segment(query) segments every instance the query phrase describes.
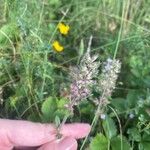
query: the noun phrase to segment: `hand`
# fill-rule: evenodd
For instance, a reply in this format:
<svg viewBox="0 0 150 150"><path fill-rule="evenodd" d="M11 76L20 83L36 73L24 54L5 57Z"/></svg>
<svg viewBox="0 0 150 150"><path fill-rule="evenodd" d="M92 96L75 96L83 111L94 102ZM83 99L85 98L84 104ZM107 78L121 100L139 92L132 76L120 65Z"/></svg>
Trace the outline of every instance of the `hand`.
<svg viewBox="0 0 150 150"><path fill-rule="evenodd" d="M76 150L77 148L77 143L76 139L82 138L86 136L90 131L90 126L87 124L76 123L74 124L67 124L62 127L60 131L63 137L62 138L58 140L56 137L56 129L53 124L48 124L34 123L27 121L18 121L12 120L0 119L0 150L11 150L15 147L15 150Z"/></svg>

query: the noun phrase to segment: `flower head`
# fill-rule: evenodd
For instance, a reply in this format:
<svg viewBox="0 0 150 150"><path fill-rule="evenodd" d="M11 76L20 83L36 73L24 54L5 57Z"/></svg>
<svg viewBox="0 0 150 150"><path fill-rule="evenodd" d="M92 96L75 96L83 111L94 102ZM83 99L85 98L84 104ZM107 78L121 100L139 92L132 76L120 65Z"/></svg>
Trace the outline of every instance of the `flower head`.
<svg viewBox="0 0 150 150"><path fill-rule="evenodd" d="M86 98L91 96L92 94L92 87L96 84L95 77L96 77L98 73L98 69L100 65L100 62L98 62L95 60L99 57L96 55L92 56L90 55L90 51L89 48L82 58L78 67L71 68L71 72L70 74L73 80L70 87L70 104L68 106L69 110L73 111L73 106L79 104L81 100L86 99ZM90 41L91 43L91 40Z"/></svg>
<svg viewBox="0 0 150 150"><path fill-rule="evenodd" d="M69 107L68 105L69 110L73 111L73 107L74 105L78 105L80 102L81 101L92 95L92 88L96 83L95 78L98 72L98 68L100 64L99 62L96 62L97 57L95 56L91 57L89 53L86 53L82 59L79 67L77 68L71 68L71 72L70 74L73 80L70 86L70 102Z"/></svg>
<svg viewBox="0 0 150 150"><path fill-rule="evenodd" d="M103 96L102 97L100 100L105 104L109 103L108 102L108 100L107 100L110 96L111 98L112 93L115 88L117 78L121 68L121 64L119 60L112 59L108 58L104 64L102 71L101 77L99 82L100 90Z"/></svg>
<svg viewBox="0 0 150 150"><path fill-rule="evenodd" d="M59 23L58 26L58 28L61 34L66 35L67 35L70 29L70 27L69 26L62 23Z"/></svg>
<svg viewBox="0 0 150 150"><path fill-rule="evenodd" d="M64 47L61 45L60 44L58 41L54 41L52 45L54 46L52 47L56 50L54 51L60 52L64 50Z"/></svg>

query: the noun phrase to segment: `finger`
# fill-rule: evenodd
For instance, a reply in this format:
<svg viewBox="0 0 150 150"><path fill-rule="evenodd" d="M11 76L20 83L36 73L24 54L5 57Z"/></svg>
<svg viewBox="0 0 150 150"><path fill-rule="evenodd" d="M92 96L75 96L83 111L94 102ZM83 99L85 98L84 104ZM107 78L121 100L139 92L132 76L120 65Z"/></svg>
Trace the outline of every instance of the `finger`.
<svg viewBox="0 0 150 150"><path fill-rule="evenodd" d="M0 150L10 150L14 147L13 146L9 139L8 138L7 134L7 130L5 130L1 125L1 121L0 123Z"/></svg>
<svg viewBox="0 0 150 150"><path fill-rule="evenodd" d="M45 143L47 143L56 139L56 130L54 126L49 124L31 123L33 122L26 121L22 121L6 120L0 119L0 140L1 138L1 133L5 131L5 135L8 143L7 144L7 145L20 146L37 146L42 145ZM63 126L61 130L61 134L63 134L63 136L70 136L77 139L85 137L90 131L90 126L87 124L81 124L78 123L74 124L68 124ZM3 140L3 135L2 138Z"/></svg>
<svg viewBox="0 0 150 150"><path fill-rule="evenodd" d="M46 124L34 123L27 121L22 121L4 120L0 120L0 134L1 136L1 131L7 131L6 133L9 140L12 145L17 146L36 146L41 145L45 143L49 142L55 139L55 129L52 125Z"/></svg>
<svg viewBox="0 0 150 150"><path fill-rule="evenodd" d="M65 138L60 141L54 141L50 143L45 144L38 149L39 150L77 150L77 142L74 138L70 137L67 137Z"/></svg>
<svg viewBox="0 0 150 150"><path fill-rule="evenodd" d="M61 134L64 136L68 136L66 137L70 136L74 137L72 138L79 139L85 137L89 134L91 128L89 124L87 124L81 123L83 124L79 123L76 123L72 124L68 124L64 125L61 129Z"/></svg>
<svg viewBox="0 0 150 150"><path fill-rule="evenodd" d="M14 148L11 146L0 146L0 150L12 150Z"/></svg>

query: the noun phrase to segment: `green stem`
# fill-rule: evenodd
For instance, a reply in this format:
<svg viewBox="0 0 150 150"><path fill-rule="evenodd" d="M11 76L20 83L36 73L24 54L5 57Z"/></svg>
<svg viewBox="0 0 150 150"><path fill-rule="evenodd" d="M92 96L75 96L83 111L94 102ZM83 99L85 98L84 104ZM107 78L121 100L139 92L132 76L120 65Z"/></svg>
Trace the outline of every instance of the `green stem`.
<svg viewBox="0 0 150 150"><path fill-rule="evenodd" d="M102 111L103 111L106 105L102 103L104 102L102 101L105 96L105 93L106 89L104 89L104 90L101 97L100 96L98 107L95 114L94 118L91 124L91 130L94 126L95 125L96 125L98 117L99 117L100 111ZM83 142L83 144L81 146L80 150L82 150L87 140L88 136L89 135L87 135ZM102 107L102 110L101 109Z"/></svg>
<svg viewBox="0 0 150 150"><path fill-rule="evenodd" d="M49 39L49 43L51 43L53 39L55 34L57 31L58 26L57 25L52 35L51 36L50 41ZM66 15L63 16L58 23L58 24L62 22L66 16L68 12L70 10L68 9L67 8Z"/></svg>
<svg viewBox="0 0 150 150"><path fill-rule="evenodd" d="M97 121L98 117L99 112L98 114L99 110L100 112L100 106L101 102L98 106L98 107L96 111L95 115L91 124L91 129L92 129ZM82 150L87 140L88 136L89 135L87 135L84 140L81 146L80 150Z"/></svg>
<svg viewBox="0 0 150 150"><path fill-rule="evenodd" d="M44 10L44 2L43 0L41 11L39 19L38 27L37 28L37 33L39 30L42 22L42 18Z"/></svg>
<svg viewBox="0 0 150 150"><path fill-rule="evenodd" d="M48 67L44 65L48 62L47 61L48 53L46 52L44 57L43 70L44 70L43 73L43 80L42 84L41 89L40 99L43 99L44 96L43 95L45 84L46 77L45 76L47 68Z"/></svg>
<svg viewBox="0 0 150 150"><path fill-rule="evenodd" d="M4 9L4 21L8 20L7 19L8 11L8 4L7 0L5 0Z"/></svg>
<svg viewBox="0 0 150 150"><path fill-rule="evenodd" d="M117 116L117 112L110 106L109 107L114 113L116 117L119 124L120 135L121 141L121 148L120 146L121 150L123 150L123 136L121 135L123 135L122 131L121 122L118 115Z"/></svg>
<svg viewBox="0 0 150 150"><path fill-rule="evenodd" d="M108 140L108 150L110 150L110 140Z"/></svg>
<svg viewBox="0 0 150 150"><path fill-rule="evenodd" d="M65 124L69 116L70 115L65 115L62 122L60 126L60 128Z"/></svg>
<svg viewBox="0 0 150 150"><path fill-rule="evenodd" d="M115 59L116 57L119 45L121 39L122 29L123 29L123 23L124 23L125 6L123 2L123 10L122 9L121 26L118 34L118 39L117 40L115 51L114 53L113 59ZM124 2L124 1L123 1Z"/></svg>

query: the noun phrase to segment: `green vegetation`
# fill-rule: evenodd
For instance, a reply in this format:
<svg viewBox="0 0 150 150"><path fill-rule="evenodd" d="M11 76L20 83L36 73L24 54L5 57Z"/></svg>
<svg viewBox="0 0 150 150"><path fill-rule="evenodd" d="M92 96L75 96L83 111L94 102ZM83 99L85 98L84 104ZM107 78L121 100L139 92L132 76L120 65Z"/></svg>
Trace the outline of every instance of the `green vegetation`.
<svg viewBox="0 0 150 150"><path fill-rule="evenodd" d="M94 125L90 134L87 138L83 149L100 150L150 150L150 0L68 0L1 0L0 7L0 117L2 118L31 120L37 122L54 122L58 125L68 113L66 106L68 102L69 88L71 79L68 73L71 67L78 66L81 59L87 49L90 36L93 36L91 47L91 55L98 54L98 60L102 63L108 58L119 59L122 65L115 89L104 112L104 116L99 117ZM88 98L74 108L74 115L68 117L67 122L84 122L91 123L95 115L96 106L92 100ZM62 36L57 27L62 22L70 27L68 34ZM59 41L64 49L60 53L53 48L53 41ZM81 147L83 141L81 140L78 145Z"/></svg>

